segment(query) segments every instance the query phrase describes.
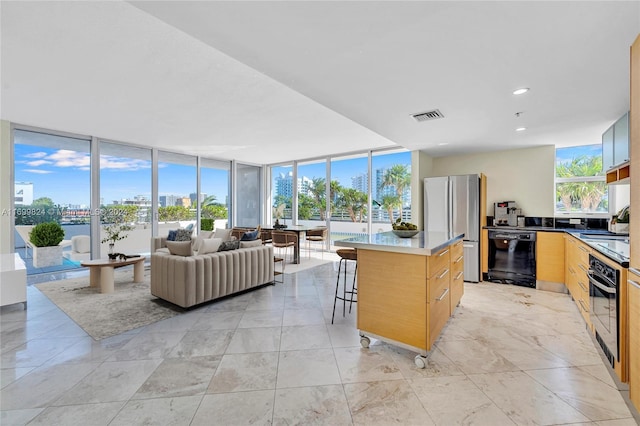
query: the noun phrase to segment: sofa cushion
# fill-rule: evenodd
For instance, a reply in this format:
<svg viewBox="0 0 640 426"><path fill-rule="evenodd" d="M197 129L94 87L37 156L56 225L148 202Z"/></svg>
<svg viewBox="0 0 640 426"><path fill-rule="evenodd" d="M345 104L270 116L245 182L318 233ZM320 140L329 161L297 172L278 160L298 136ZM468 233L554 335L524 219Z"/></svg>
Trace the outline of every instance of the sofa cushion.
<svg viewBox="0 0 640 426"><path fill-rule="evenodd" d="M260 239L255 239L257 240L247 241L240 241L240 248L258 247L262 245L262 240Z"/></svg>
<svg viewBox="0 0 640 426"><path fill-rule="evenodd" d="M211 238L213 233L212 231L200 231L200 232L197 237L193 240L193 247L194 251L199 251L203 240Z"/></svg>
<svg viewBox="0 0 640 426"><path fill-rule="evenodd" d="M192 256L192 245L190 241L167 241L167 247L171 255L186 256Z"/></svg>
<svg viewBox="0 0 640 426"><path fill-rule="evenodd" d="M173 241L191 241L192 235L192 230L183 229L179 229L176 231L175 240Z"/></svg>
<svg viewBox="0 0 640 426"><path fill-rule="evenodd" d="M231 241L223 241L220 246L218 251L226 251L235 250L240 248L240 241L238 240L233 240Z"/></svg>
<svg viewBox="0 0 640 426"><path fill-rule="evenodd" d="M168 232L167 241L175 241L177 232L177 230L169 230Z"/></svg>
<svg viewBox="0 0 640 426"><path fill-rule="evenodd" d="M231 239L231 233L232 229L221 228L217 228L214 233L213 238L220 238L223 242L232 240Z"/></svg>
<svg viewBox="0 0 640 426"><path fill-rule="evenodd" d="M203 240L198 251L199 255L210 253L217 252L223 242L220 238L210 238Z"/></svg>
<svg viewBox="0 0 640 426"><path fill-rule="evenodd" d="M256 229L252 231L248 231L244 233L240 240L243 241L253 241L257 239L260 231L259 229Z"/></svg>

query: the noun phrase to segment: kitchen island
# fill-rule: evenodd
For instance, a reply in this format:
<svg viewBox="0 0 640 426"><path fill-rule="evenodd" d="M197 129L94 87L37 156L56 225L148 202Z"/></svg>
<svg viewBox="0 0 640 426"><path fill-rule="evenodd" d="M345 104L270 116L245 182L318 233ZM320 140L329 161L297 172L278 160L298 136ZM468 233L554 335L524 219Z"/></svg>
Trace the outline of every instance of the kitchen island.
<svg viewBox="0 0 640 426"><path fill-rule="evenodd" d="M370 336L418 352L415 361L418 367L425 368L425 358L463 295L463 234L450 234L442 232L422 232L411 238L401 238L390 232L352 238L335 242L336 246L356 248L358 252L357 326L360 332L362 347L368 347Z"/></svg>

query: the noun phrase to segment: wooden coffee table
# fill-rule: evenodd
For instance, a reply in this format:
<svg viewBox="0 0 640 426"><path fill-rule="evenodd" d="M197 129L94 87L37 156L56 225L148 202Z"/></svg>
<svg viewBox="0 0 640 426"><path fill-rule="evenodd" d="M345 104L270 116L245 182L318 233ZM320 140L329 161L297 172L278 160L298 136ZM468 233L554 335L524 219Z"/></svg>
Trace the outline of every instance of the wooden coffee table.
<svg viewBox="0 0 640 426"><path fill-rule="evenodd" d="M133 283L143 282L144 278L144 255L123 260L118 260L102 259L90 260L81 262L81 266L85 267L89 267L90 273L90 287L99 288L101 293L114 293L114 269L120 267L130 265L134 265L134 271Z"/></svg>

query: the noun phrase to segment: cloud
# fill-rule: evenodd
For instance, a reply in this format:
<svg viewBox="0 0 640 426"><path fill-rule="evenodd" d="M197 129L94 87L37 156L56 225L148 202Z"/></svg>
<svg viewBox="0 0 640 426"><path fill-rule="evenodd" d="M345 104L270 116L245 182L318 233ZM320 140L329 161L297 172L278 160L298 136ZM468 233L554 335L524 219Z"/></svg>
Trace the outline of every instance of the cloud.
<svg viewBox="0 0 640 426"><path fill-rule="evenodd" d="M129 171L136 171L142 169L151 169L151 162L145 160L120 158L116 157L103 155L100 159L100 166L101 170L105 170L112 169L110 170Z"/></svg>
<svg viewBox="0 0 640 426"><path fill-rule="evenodd" d="M53 161L53 166L58 167L90 167L90 157L88 153L82 153L74 151L68 150L59 150L45 158Z"/></svg>
<svg viewBox="0 0 640 426"><path fill-rule="evenodd" d="M47 160L37 160L33 161L23 162L26 164L33 167L36 167L47 164L52 164L52 162Z"/></svg>
<svg viewBox="0 0 640 426"><path fill-rule="evenodd" d="M36 169L24 169L21 171L25 172L39 174L49 174L54 173L53 171Z"/></svg>
<svg viewBox="0 0 640 426"><path fill-rule="evenodd" d="M29 158L43 158L47 156L48 154L45 152L33 152L35 153L25 154L24 157Z"/></svg>

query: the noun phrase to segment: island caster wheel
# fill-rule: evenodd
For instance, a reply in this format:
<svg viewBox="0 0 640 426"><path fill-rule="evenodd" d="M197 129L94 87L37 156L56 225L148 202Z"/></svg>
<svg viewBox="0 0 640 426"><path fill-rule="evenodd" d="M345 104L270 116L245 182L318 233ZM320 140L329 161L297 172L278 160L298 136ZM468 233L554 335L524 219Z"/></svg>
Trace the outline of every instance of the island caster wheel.
<svg viewBox="0 0 640 426"><path fill-rule="evenodd" d="M369 348L370 344L370 339L366 336L361 336L360 341L362 347L365 348Z"/></svg>
<svg viewBox="0 0 640 426"><path fill-rule="evenodd" d="M426 366L426 361L425 363L426 358L420 355L418 355L414 358L414 362L417 367L421 369L424 369Z"/></svg>

